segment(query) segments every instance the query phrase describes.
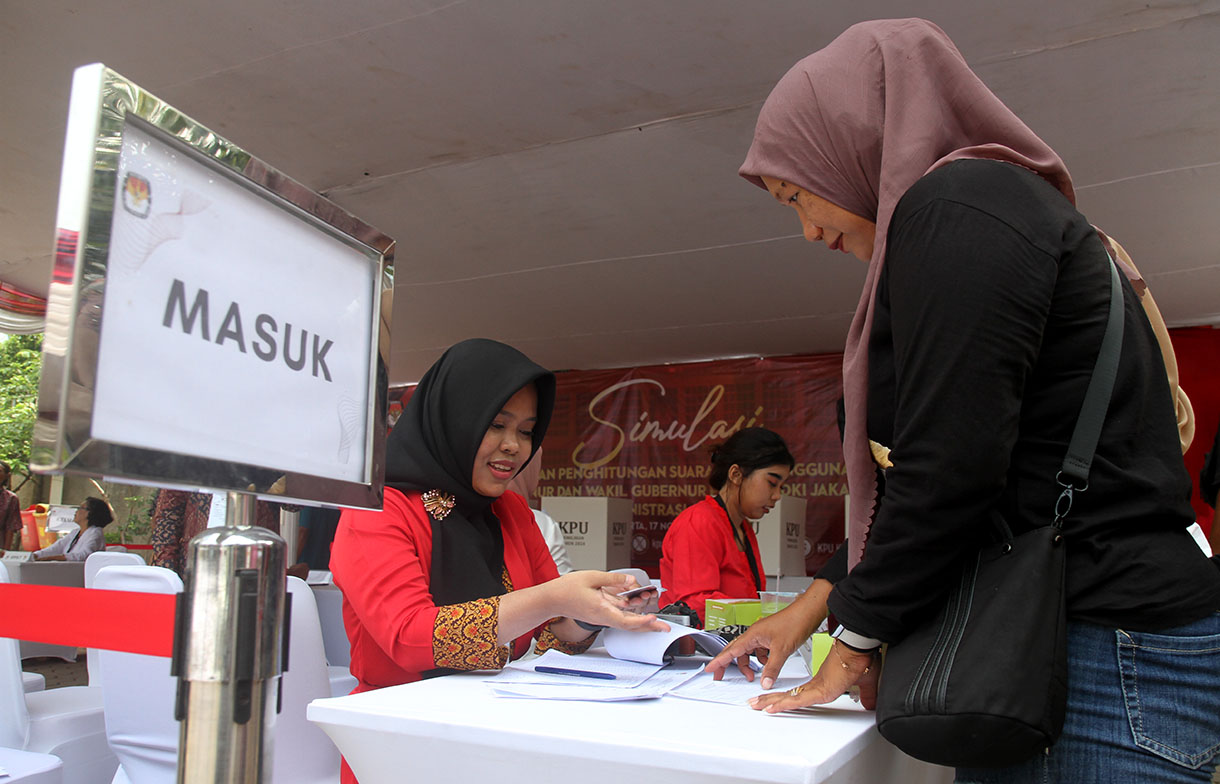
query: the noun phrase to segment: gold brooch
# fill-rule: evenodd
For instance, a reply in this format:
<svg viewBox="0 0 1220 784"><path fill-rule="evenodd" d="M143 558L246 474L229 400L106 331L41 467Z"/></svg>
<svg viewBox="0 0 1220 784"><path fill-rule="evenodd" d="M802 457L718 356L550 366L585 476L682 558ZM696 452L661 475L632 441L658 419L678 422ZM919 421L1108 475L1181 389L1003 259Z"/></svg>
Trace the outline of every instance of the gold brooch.
<svg viewBox="0 0 1220 784"><path fill-rule="evenodd" d="M422 495L422 501L426 511L436 521L442 521L452 510L456 504L455 496L436 489L426 491Z"/></svg>

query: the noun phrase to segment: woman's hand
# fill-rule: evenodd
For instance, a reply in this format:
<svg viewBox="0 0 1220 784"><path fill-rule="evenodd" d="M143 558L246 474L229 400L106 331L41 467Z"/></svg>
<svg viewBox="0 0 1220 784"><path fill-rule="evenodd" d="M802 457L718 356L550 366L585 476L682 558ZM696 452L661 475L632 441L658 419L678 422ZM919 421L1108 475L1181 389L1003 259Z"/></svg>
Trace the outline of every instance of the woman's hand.
<svg viewBox="0 0 1220 784"><path fill-rule="evenodd" d="M788 691L758 695L748 701L752 708L772 713L831 702L847 691L853 685L859 684L861 702L866 709L875 709L879 662L874 652L857 652L835 639L829 653L814 677L806 683Z"/></svg>
<svg viewBox="0 0 1220 784"><path fill-rule="evenodd" d="M666 631L668 626L651 614L639 614L640 610L655 596L655 591L645 591L629 598L618 595L639 586L635 578L628 574L593 571L574 571L552 581L560 595L566 622L553 625L552 630L562 637L566 635L555 626L581 628L573 621L577 619L589 624L634 631ZM589 635L589 631L581 629L577 639L583 639Z"/></svg>
<svg viewBox="0 0 1220 784"><path fill-rule="evenodd" d="M627 599L618 595L639 585L631 575L596 571L575 571L539 585L508 593L501 597L498 638L501 645L556 617L563 619L551 624L551 631L561 640L572 642L587 639L591 632L576 625L574 618L589 624L635 631L665 631L669 627L653 615L637 613L656 593L649 591Z"/></svg>
<svg viewBox="0 0 1220 784"><path fill-rule="evenodd" d="M754 680L754 672L749 665L749 657L752 653L765 665L761 678L761 687L768 690L772 687L784 663L793 652L810 637L827 615L826 600L832 587L828 581L819 579L813 582L807 590L785 609L756 623L732 642L705 666L705 671L713 673L716 681L722 679L725 670L735 659L739 669L750 682Z"/></svg>

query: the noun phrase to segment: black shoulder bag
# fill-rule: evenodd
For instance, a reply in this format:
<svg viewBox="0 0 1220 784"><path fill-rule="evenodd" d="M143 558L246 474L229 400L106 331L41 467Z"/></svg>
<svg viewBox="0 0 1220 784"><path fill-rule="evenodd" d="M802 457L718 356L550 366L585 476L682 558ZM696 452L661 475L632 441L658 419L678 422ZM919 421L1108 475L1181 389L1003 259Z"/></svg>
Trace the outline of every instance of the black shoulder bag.
<svg viewBox="0 0 1220 784"><path fill-rule="evenodd" d="M972 557L938 615L887 650L878 693L877 723L880 734L908 755L927 762L956 767L999 767L1018 763L1053 745L1063 727L1067 694L1064 519L1071 507L1074 494L1087 490L1090 466L1111 396L1119 358L1123 328L1123 294L1116 267L1111 263L1111 302L1104 338L1069 447L1056 481L1062 487L1051 524L1014 537L1006 522L995 516L1004 538Z"/></svg>

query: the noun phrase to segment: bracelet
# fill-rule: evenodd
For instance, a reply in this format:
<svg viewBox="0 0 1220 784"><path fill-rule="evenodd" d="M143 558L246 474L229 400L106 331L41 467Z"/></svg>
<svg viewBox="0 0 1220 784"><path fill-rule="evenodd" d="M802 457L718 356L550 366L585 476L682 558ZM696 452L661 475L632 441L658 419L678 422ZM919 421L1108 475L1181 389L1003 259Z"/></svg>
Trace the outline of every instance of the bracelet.
<svg viewBox="0 0 1220 784"><path fill-rule="evenodd" d="M843 669L851 673L851 669L838 651L836 645L832 644L831 648ZM869 673L871 669L871 657L870 659L870 665L867 665L858 677L861 677ZM841 643L850 649L855 650L855 649L845 643ZM836 639L835 643L842 642ZM863 653L866 651L858 651L857 652Z"/></svg>

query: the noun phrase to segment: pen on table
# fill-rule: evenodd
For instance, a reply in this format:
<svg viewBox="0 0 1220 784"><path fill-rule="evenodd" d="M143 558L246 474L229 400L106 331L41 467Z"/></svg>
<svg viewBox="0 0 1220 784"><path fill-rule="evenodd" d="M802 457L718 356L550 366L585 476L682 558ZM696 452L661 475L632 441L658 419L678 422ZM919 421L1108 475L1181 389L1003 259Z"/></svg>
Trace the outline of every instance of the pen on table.
<svg viewBox="0 0 1220 784"><path fill-rule="evenodd" d="M615 674L608 673L556 667L541 665L535 665L535 671L541 673L592 678L606 680L616 680Z"/></svg>

